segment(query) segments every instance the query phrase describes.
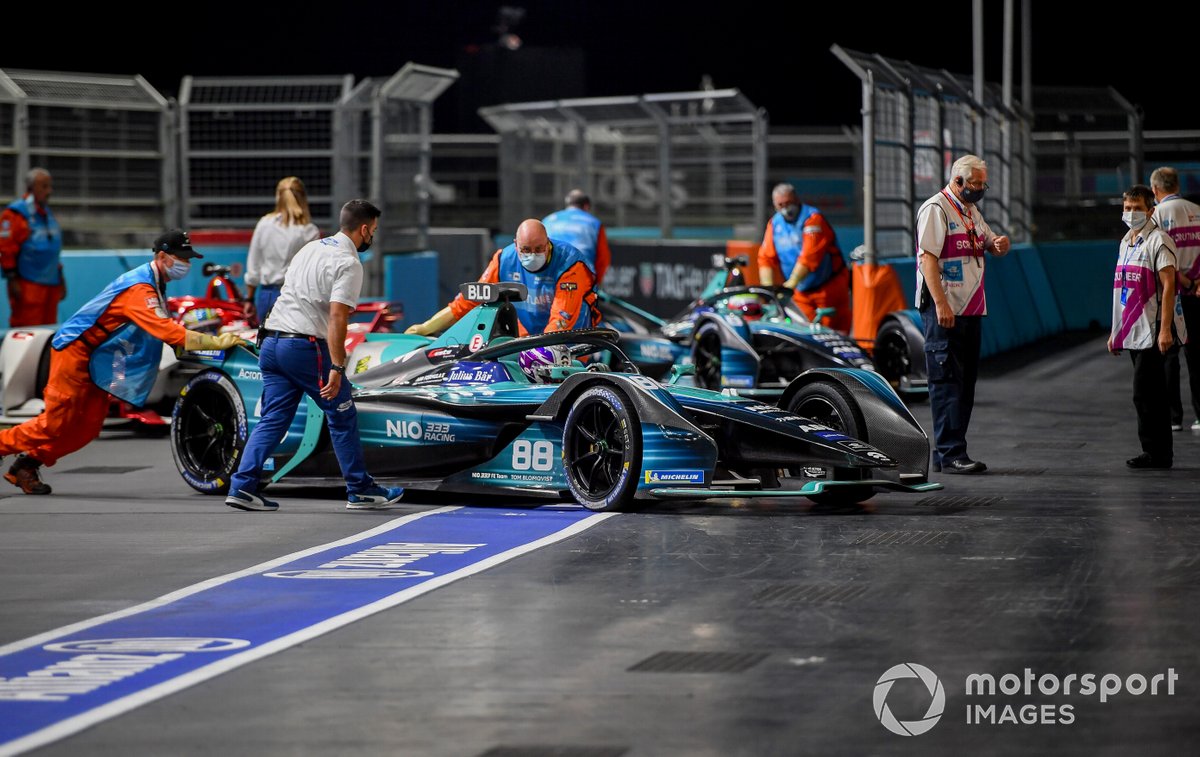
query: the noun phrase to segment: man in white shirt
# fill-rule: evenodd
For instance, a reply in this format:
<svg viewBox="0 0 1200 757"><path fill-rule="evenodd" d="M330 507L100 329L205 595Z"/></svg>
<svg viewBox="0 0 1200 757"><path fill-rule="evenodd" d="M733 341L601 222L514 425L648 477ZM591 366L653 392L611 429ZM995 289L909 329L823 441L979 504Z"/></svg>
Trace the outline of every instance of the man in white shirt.
<svg viewBox="0 0 1200 757"><path fill-rule="evenodd" d="M987 190L987 163L972 154L957 159L951 169L950 184L923 204L918 212L915 236L918 264L916 301L922 317L934 434L933 470L969 474L986 472L986 464L968 458L966 436L972 412L979 361L982 317L987 314L984 284L985 250L1002 257L1011 249L1008 237L996 235L986 223L976 205Z"/></svg>
<svg viewBox="0 0 1200 757"><path fill-rule="evenodd" d="M1200 291L1195 284L1200 275L1200 206L1183 198L1180 194L1180 183L1177 171L1170 167L1160 167L1152 172L1150 186L1156 201L1152 217L1171 238L1177 252L1176 290L1188 332L1200 334ZM1183 410L1180 395L1180 383L1179 348L1173 348L1166 354L1167 392L1173 430L1183 430ZM1200 431L1200 344L1190 342L1181 347L1187 362L1192 405L1196 420L1191 425L1192 431Z"/></svg>
<svg viewBox="0 0 1200 757"><path fill-rule="evenodd" d="M357 414L345 376L345 339L349 315L358 304L363 276L359 253L366 250L374 239L381 210L365 200L351 200L340 210L340 234L311 242L299 251L287 271L282 291L266 323L259 358L263 376L262 417L247 441L237 473L233 475L226 504L242 510L275 511L279 505L257 494L265 458L281 443L303 395L309 395L326 414L331 440L348 488L347 509L380 509L398 502L404 489L380 487L367 472L358 431Z"/></svg>
<svg viewBox="0 0 1200 757"><path fill-rule="evenodd" d="M1170 469L1173 461L1173 450L1163 357L1175 342L1173 331L1175 308L1176 254L1174 243L1151 216L1153 193L1146 185L1135 185L1124 192L1122 219L1130 229L1121 241L1113 288L1113 317L1108 349L1114 355L1128 349L1134 365L1133 398L1138 420L1138 436L1143 452L1125 463L1132 468Z"/></svg>

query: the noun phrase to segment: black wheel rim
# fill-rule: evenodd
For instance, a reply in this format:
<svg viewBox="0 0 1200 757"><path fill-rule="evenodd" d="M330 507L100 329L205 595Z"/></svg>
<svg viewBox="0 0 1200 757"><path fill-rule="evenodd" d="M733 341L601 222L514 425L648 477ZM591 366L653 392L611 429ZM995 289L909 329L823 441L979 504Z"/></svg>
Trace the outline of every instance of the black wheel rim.
<svg viewBox="0 0 1200 757"><path fill-rule="evenodd" d="M233 406L226 395L214 387L200 385L190 390L178 418L178 444L184 464L195 474L204 479L209 480L229 473L236 454L236 420Z"/></svg>
<svg viewBox="0 0 1200 757"><path fill-rule="evenodd" d="M895 336L887 336L876 345L875 354L875 365L878 370L893 386L897 386L903 377L909 374L911 369L907 346L902 339Z"/></svg>
<svg viewBox="0 0 1200 757"><path fill-rule="evenodd" d="M819 396L807 397L799 403L795 410L796 414L802 417L807 418L839 431L846 432L846 426L844 420L835 406L828 399Z"/></svg>
<svg viewBox="0 0 1200 757"><path fill-rule="evenodd" d="M719 336L712 332L699 335L696 343L694 359L697 380L701 387L709 389L719 389L721 373L721 346Z"/></svg>
<svg viewBox="0 0 1200 757"><path fill-rule="evenodd" d="M623 472L626 453L626 440L621 428L620 418L609 404L600 400L587 400L577 413L566 444L571 476L574 482L589 499L603 499L616 488Z"/></svg>

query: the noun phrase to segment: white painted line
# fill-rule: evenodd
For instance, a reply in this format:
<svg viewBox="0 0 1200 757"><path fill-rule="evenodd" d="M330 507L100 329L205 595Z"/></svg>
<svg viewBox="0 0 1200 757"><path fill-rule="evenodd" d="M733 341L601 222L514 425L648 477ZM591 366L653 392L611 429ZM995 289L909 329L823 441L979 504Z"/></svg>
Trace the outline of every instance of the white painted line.
<svg viewBox="0 0 1200 757"><path fill-rule="evenodd" d="M0 746L0 757L9 757L59 740L99 723L242 666L322 635L369 616L411 600L433 590L483 571L517 557L573 536L618 513L598 513L541 539L525 544L448 574L443 575L309 627L86 712ZM289 555L242 571L206 581L132 608L68 626L0 648L0 654L21 650L58 636L88 628L103 622L161 606L175 600L244 576L257 574L276 566L329 548L350 544L393 529L419 518L461 508L452 506L399 518L357 535Z"/></svg>
<svg viewBox="0 0 1200 757"><path fill-rule="evenodd" d="M412 521L435 514L462 509L458 506L450 506L419 513L415 513L388 521L373 529L349 536L343 539L290 554L240 571L204 581L138 605L62 627L0 647L0 656L37 646L46 641L95 626L110 621L136 614L168 604L180 599L243 577L260 573L270 568L332 548L357 542L394 529Z"/></svg>

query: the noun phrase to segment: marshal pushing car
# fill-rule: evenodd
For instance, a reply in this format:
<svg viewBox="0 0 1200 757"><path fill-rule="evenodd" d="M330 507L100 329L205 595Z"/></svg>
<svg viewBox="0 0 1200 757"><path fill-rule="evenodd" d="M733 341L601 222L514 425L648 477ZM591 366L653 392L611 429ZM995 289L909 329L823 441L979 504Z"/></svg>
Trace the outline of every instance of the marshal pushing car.
<svg viewBox="0 0 1200 757"><path fill-rule="evenodd" d="M871 372L848 369L815 369L795 378L774 404L693 387L659 383L640 373L621 349L618 333L604 328L519 337L514 302L527 295L524 285L503 283L464 285L464 295L485 302L435 340L406 335L362 345L349 359L354 364L369 347L376 365L351 376L368 467L376 477L415 488L475 494L498 492L572 500L597 511L627 509L658 500L788 496L840 504L860 502L881 490L919 493L941 487L927 480L929 441L919 425L886 383ZM259 412L263 385L254 352L240 347L223 354L198 357L204 367L186 386L174 410L172 446L178 470L189 485L203 493L224 493ZM322 414L312 403L304 404L264 474L267 481L322 482L341 480ZM618 370L591 358L599 352L614 354Z"/></svg>

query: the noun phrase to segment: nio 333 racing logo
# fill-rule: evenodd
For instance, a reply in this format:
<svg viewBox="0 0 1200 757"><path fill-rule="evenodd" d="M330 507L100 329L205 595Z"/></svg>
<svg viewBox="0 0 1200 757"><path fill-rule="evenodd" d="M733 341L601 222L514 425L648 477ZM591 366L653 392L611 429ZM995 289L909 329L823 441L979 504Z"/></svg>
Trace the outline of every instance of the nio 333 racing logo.
<svg viewBox="0 0 1200 757"><path fill-rule="evenodd" d="M386 436L406 439L439 442L455 442L455 434L451 432L451 425L447 422L429 422L424 425L424 430L422 430L422 424L416 421L386 420Z"/></svg>

